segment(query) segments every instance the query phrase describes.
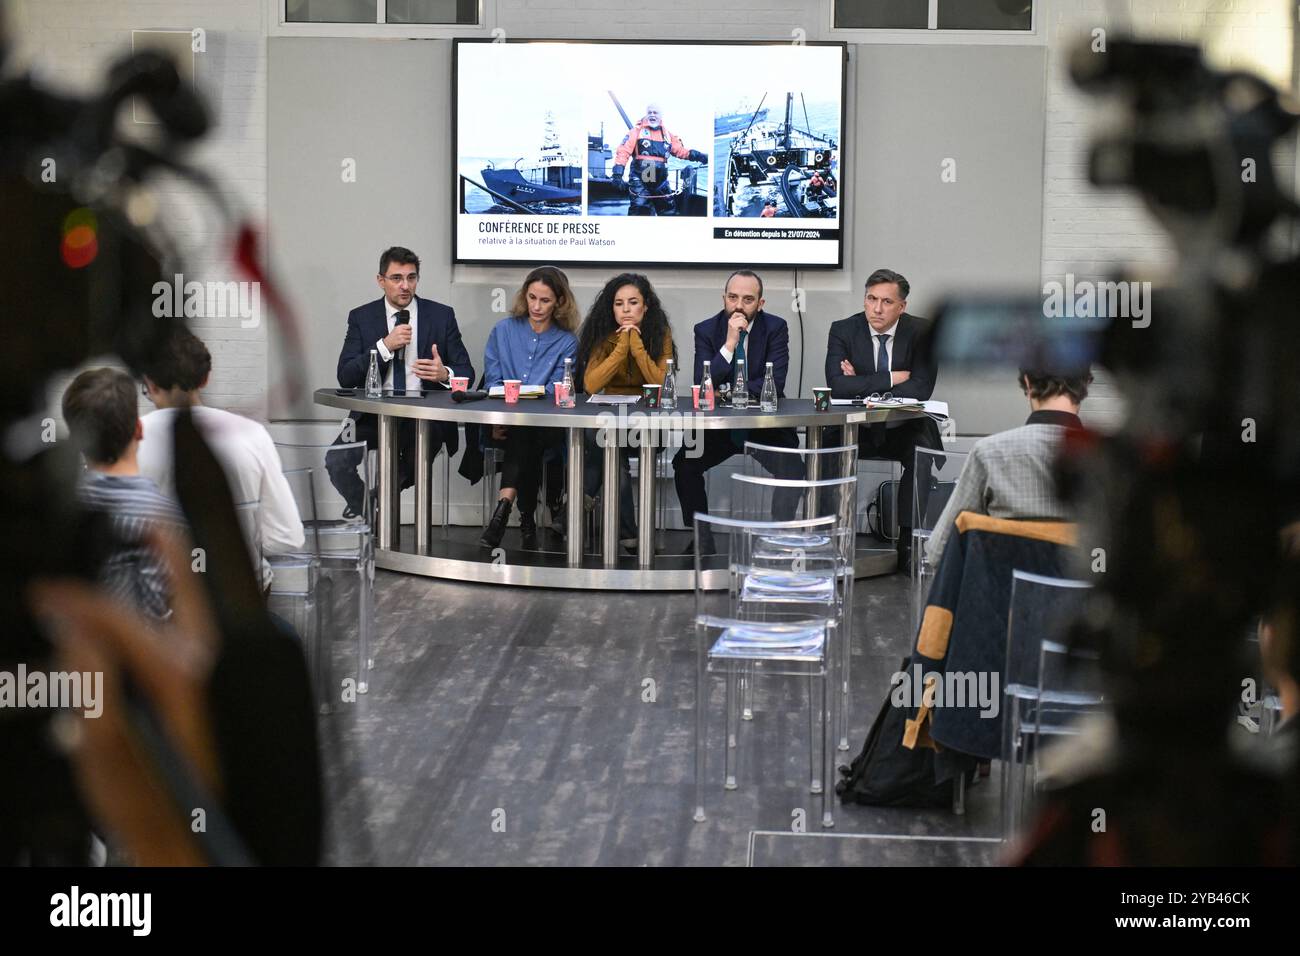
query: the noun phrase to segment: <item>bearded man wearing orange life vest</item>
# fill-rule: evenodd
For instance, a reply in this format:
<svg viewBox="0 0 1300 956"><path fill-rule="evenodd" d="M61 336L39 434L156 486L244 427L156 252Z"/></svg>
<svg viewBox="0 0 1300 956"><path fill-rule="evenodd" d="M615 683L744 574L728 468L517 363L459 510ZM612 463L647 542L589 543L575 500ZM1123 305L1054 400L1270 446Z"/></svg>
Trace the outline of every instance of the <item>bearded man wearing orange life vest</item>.
<svg viewBox="0 0 1300 956"><path fill-rule="evenodd" d="M677 136L672 134L663 126L659 107L655 104L649 104L644 117L630 129L628 134L616 151L612 180L631 193L628 215L649 215L656 211L663 214L669 211L664 208L654 209L654 197L670 195L667 173L667 161L669 155L691 162L704 164L708 163L708 155L698 150L688 150ZM625 184L623 178L625 167L631 159L631 175Z"/></svg>

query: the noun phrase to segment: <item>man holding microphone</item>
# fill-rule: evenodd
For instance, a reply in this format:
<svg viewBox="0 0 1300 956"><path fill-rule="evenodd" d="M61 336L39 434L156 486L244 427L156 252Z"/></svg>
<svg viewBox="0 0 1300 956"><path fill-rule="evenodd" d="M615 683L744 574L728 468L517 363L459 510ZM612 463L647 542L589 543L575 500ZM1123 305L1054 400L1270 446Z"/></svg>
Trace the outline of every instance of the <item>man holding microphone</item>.
<svg viewBox="0 0 1300 956"><path fill-rule="evenodd" d="M338 384L345 388L364 388L369 368L370 350L377 350L382 387L396 395L417 396L436 389L447 389L453 374L473 379L474 370L451 307L414 294L419 280L419 259L410 249L392 246L381 255L377 281L384 297L351 310L337 369ZM329 452L325 460L332 484L347 501L344 518L364 515L363 483L356 471L362 460L355 450ZM402 490L414 484L414 419L398 419L397 439L399 486ZM378 448L378 416L352 412L353 428L345 428L334 444L364 441L368 449ZM449 455L455 454L459 444L455 423L434 422L430 453L433 459L444 444Z"/></svg>

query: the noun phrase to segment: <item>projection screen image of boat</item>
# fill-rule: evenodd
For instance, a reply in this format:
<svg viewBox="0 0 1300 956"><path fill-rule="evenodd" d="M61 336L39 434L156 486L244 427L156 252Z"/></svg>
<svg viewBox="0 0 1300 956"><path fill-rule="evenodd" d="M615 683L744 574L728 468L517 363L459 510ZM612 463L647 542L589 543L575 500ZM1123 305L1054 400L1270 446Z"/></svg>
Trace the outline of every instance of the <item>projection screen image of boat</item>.
<svg viewBox="0 0 1300 956"><path fill-rule="evenodd" d="M842 263L841 189L845 47L841 44L704 44L531 41L497 43L465 40L455 42L455 262L494 262L731 266L735 264L834 268Z"/></svg>

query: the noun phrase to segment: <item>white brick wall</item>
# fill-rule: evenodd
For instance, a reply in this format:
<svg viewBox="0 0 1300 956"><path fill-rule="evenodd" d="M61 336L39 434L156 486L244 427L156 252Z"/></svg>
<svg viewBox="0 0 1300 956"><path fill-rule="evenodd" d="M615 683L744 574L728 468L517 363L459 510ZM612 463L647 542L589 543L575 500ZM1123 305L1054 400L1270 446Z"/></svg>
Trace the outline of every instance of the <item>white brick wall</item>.
<svg viewBox="0 0 1300 956"><path fill-rule="evenodd" d="M206 31L206 52L196 54L196 80L217 118L216 129L191 158L218 178L230 197L260 227L266 219L266 42L262 0L20 0L7 6L20 60L29 63L44 83L83 94L97 88L109 63L130 49L132 29L191 30L198 26ZM214 368L206 399L210 404L264 418L266 407L266 319L260 328L242 329L238 317L190 319L192 326L212 351ZM170 184L158 191L164 222L185 253L185 281L232 281L238 279L227 255L230 241L210 207L189 201L189 190Z"/></svg>

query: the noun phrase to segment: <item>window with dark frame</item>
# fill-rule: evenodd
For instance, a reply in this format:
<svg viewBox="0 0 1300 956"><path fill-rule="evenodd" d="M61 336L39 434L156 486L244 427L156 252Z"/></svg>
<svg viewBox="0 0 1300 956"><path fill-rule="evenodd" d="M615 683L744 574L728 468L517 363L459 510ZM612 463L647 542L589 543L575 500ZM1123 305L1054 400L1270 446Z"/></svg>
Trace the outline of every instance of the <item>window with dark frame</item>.
<svg viewBox="0 0 1300 956"><path fill-rule="evenodd" d="M385 7L385 23L424 25L477 25L479 21L479 0L387 0ZM378 0L284 0L285 23L343 23L376 24L378 15Z"/></svg>
<svg viewBox="0 0 1300 956"><path fill-rule="evenodd" d="M1032 31L1033 0L936 0L937 20L934 28L945 30L997 31ZM929 30L931 0L833 0L833 26L838 29L905 30Z"/></svg>

